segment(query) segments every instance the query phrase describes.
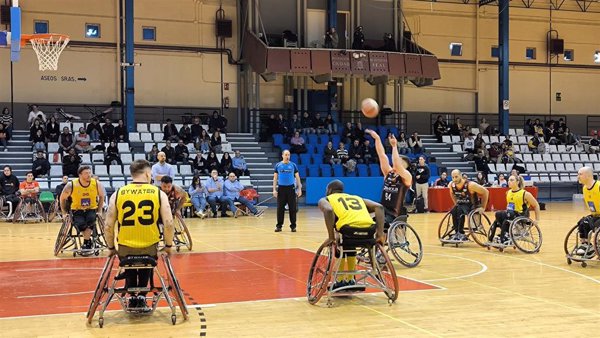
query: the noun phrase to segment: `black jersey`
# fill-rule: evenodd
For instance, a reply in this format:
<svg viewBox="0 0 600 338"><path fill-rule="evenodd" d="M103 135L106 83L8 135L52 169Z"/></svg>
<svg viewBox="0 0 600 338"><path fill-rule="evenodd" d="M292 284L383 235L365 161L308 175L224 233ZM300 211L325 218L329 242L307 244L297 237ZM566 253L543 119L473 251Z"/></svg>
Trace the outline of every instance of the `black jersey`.
<svg viewBox="0 0 600 338"><path fill-rule="evenodd" d="M385 176L381 199L381 203L387 213L390 213L397 217L397 216L406 214L406 210L404 207L405 196L408 188L404 183L402 178L398 173L391 171Z"/></svg>
<svg viewBox="0 0 600 338"><path fill-rule="evenodd" d="M469 193L468 187L469 181L465 181L462 187L459 190L454 182L451 183L451 186L452 192L456 200L456 204L463 205L473 205L475 201L474 198L473 194Z"/></svg>

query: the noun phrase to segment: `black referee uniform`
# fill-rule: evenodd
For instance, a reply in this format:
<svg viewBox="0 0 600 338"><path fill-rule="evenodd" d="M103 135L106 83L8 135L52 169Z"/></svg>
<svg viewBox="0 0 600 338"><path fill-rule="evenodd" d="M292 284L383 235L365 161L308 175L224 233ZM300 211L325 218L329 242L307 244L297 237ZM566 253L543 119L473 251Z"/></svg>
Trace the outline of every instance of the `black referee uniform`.
<svg viewBox="0 0 600 338"><path fill-rule="evenodd" d="M284 151L284 160L276 164L274 170L274 189L277 193L277 222L275 232L281 232L284 220L285 206L287 204L289 208L290 227L292 232L296 232L297 197L296 188L301 190L301 186L296 186L296 175L298 175L298 168L296 164L289 161L289 152Z"/></svg>

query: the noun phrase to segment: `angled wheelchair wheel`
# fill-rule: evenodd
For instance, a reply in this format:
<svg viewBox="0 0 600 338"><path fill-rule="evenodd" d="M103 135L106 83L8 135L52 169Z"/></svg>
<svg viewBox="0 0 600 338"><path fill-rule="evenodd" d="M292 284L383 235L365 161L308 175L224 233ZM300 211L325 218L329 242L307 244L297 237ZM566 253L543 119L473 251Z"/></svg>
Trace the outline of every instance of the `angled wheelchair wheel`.
<svg viewBox="0 0 600 338"><path fill-rule="evenodd" d="M67 216L63 221L60 229L59 230L56 241L55 240L54 255L56 256L61 252L65 245L68 239L71 228L71 220L69 216Z"/></svg>
<svg viewBox="0 0 600 338"><path fill-rule="evenodd" d="M455 232L453 222L452 215L449 211L444 217L440 223L438 227L438 239L443 240L441 239L446 239L451 238L454 234ZM442 241L442 245L444 244Z"/></svg>
<svg viewBox="0 0 600 338"><path fill-rule="evenodd" d="M521 251L525 253L534 253L539 252L542 244L542 234L538 225L534 224L530 218L526 217L518 217L512 221L509 228L509 234L515 246Z"/></svg>
<svg viewBox="0 0 600 338"><path fill-rule="evenodd" d="M375 246L375 257L383 257L386 263L380 264L377 259L371 259L372 264L374 271L376 271L378 275L378 278L382 283L384 287L383 291L391 302L397 300L399 292L399 286L397 277L396 272L391 260L386 251L380 243Z"/></svg>
<svg viewBox="0 0 600 338"><path fill-rule="evenodd" d="M188 314L189 314L182 290L177 279L168 256L164 255L163 258L163 262L166 269L167 274L169 291L173 293L175 299L182 313L184 320L188 320Z"/></svg>
<svg viewBox="0 0 600 338"><path fill-rule="evenodd" d="M600 258L600 229L597 228L593 233L592 237L593 239L593 244L595 252L598 258L599 256Z"/></svg>
<svg viewBox="0 0 600 338"><path fill-rule="evenodd" d="M469 215L469 233L472 239L479 245L483 247L487 247L488 237L491 226L491 222L487 215L483 213L477 212L471 212Z"/></svg>
<svg viewBox="0 0 600 338"><path fill-rule="evenodd" d="M403 265L410 268L417 266L423 258L423 247L420 239L416 231L408 224L404 222L393 222L389 227L387 239L388 248L396 259Z"/></svg>
<svg viewBox="0 0 600 338"><path fill-rule="evenodd" d="M335 243L330 243L324 242L319 248L315 254L309 273L307 284L307 296L309 303L313 305L318 302L328 288L329 282L333 274L332 271L334 264Z"/></svg>
<svg viewBox="0 0 600 338"><path fill-rule="evenodd" d="M571 257L576 256L576 252L578 247L580 246L580 242L578 230L578 226L576 225L570 229L565 238L564 242L564 246L563 246L565 254L569 257Z"/></svg>
<svg viewBox="0 0 600 338"><path fill-rule="evenodd" d="M13 214L13 223L16 223L21 219L22 215L22 210L24 206L24 202L22 198L20 198L19 202L15 208Z"/></svg>
<svg viewBox="0 0 600 338"><path fill-rule="evenodd" d="M183 219L180 215L177 215L174 220L174 228L175 232L174 239L177 251L179 251L180 246L185 246L191 252L193 245L192 238L189 232L188 228Z"/></svg>
<svg viewBox="0 0 600 338"><path fill-rule="evenodd" d="M51 222L56 218L57 214L58 207L57 205L58 201L54 201L56 202L51 203L47 214L47 222Z"/></svg>
<svg viewBox="0 0 600 338"><path fill-rule="evenodd" d="M46 222L47 220L47 214L41 201L39 200L37 200L33 203L35 203L35 206L42 222Z"/></svg>
<svg viewBox="0 0 600 338"><path fill-rule="evenodd" d="M96 220L96 230L95 228L96 235L96 239L95 237L96 244L102 248L106 248L107 246L105 235L105 225L104 221L100 215L97 215Z"/></svg>
<svg viewBox="0 0 600 338"><path fill-rule="evenodd" d="M89 306L86 316L89 324L91 324L96 311L99 305L101 305L103 299L105 294L107 294L107 289L110 277L114 263L116 255L113 255L106 260L105 264L99 279L95 290L94 295Z"/></svg>

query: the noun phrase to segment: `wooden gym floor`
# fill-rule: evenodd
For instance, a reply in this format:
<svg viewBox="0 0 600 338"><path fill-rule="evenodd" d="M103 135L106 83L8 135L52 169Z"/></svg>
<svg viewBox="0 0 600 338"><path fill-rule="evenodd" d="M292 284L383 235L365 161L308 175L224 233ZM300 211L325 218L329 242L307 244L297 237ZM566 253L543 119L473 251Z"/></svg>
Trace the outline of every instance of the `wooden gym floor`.
<svg viewBox="0 0 600 338"><path fill-rule="evenodd" d="M305 207L299 212L298 233L291 233L287 227L282 233L273 233L275 212L272 207L262 218L247 217L222 219L186 220L194 238L194 252L182 251L173 258L175 269L191 305L190 320L171 325L169 312L163 308L150 317L131 317L119 310L106 313L104 328L99 329L96 316L92 326L86 325L84 314L103 263L103 258L72 258L68 254L55 258L52 251L59 224L0 224L0 337L117 337L139 335L185 337L203 336L218 337L312 337L321 336L348 337L435 336L446 337L483 336L487 337L514 336L586 336L595 331L600 314L600 264L590 264L586 269L577 264L567 265L563 250L563 241L567 232L585 212L582 203L549 203L542 215L543 246L540 253L529 255L510 249L502 253L495 250L489 251L473 243L458 247L441 247L437 238L437 226L443 214L412 215L409 221L418 231L424 244L425 255L419 267L408 269L397 265L398 276L403 276L400 297L391 307L382 293L361 294L347 299L336 298L332 308L328 308L324 299L315 306L309 305L304 296L305 281L312 254L327 236L321 214L315 207Z"/></svg>

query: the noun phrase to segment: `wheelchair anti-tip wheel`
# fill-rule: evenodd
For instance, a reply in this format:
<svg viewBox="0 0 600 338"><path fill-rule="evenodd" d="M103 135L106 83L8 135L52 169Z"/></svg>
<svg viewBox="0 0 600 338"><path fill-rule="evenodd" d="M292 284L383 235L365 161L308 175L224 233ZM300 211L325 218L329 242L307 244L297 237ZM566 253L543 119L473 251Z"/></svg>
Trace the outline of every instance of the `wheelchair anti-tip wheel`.
<svg viewBox="0 0 600 338"><path fill-rule="evenodd" d="M319 301L328 288L330 280L332 276L332 271L334 264L335 243L331 242L331 243L324 242L319 248L316 253L310 268L307 284L307 297L310 304L314 305Z"/></svg>
<svg viewBox="0 0 600 338"><path fill-rule="evenodd" d="M403 265L410 268L417 266L423 258L423 247L420 239L414 228L407 223L402 221L394 221L388 230L387 239L388 248L396 259L399 262Z"/></svg>

